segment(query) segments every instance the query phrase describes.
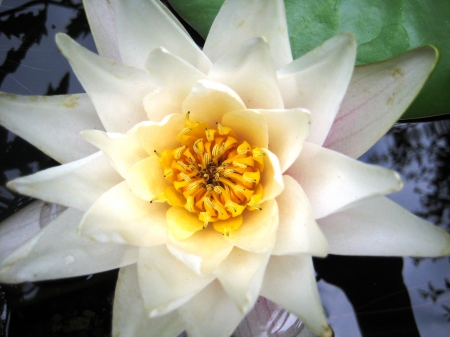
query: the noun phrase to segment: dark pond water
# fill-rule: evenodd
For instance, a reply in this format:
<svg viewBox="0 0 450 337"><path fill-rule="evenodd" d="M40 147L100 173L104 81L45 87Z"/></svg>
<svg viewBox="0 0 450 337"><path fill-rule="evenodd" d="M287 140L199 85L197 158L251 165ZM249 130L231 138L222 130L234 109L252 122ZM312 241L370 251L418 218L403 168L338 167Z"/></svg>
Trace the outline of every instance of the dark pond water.
<svg viewBox="0 0 450 337"><path fill-rule="evenodd" d="M315 261L319 287L324 305L337 336L342 337L374 336L443 337L450 336L450 262L448 258L415 260L410 258L390 258L330 256ZM82 88L54 44L54 35L58 32L66 32L85 46L95 50L80 2L72 0L34 1L4 0L0 8L0 90L20 94L58 94L83 92ZM20 337L35 336L110 336L112 302L117 271L110 272L64 280L13 285L0 285L0 336ZM360 159L397 170L405 179L405 188L391 197L408 209L450 231L450 120L445 120L398 124L368 152ZM4 186L6 181L16 176L29 174L57 164L32 146L8 131L0 129L0 221L29 203L32 199L11 193Z"/></svg>

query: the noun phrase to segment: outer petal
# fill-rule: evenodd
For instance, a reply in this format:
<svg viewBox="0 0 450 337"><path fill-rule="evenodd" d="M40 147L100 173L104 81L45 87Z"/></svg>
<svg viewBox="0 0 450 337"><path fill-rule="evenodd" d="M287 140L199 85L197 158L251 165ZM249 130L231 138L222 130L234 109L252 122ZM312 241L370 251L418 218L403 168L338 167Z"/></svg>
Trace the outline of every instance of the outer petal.
<svg viewBox="0 0 450 337"><path fill-rule="evenodd" d="M272 252L273 255L300 254L305 254L325 257L328 252L328 245L327 240L314 219L313 213L307 197L301 187L292 177L285 175L283 178L285 187L281 195L276 198L279 209L279 222L278 231L276 235L276 243Z"/></svg>
<svg viewBox="0 0 450 337"><path fill-rule="evenodd" d="M150 319L144 305L138 282L138 272L135 265L131 265L120 269L114 298L113 313L113 330L112 335L118 337L171 337L179 335L185 328L185 324L176 311L170 313L163 316Z"/></svg>
<svg viewBox="0 0 450 337"><path fill-rule="evenodd" d="M280 163L280 169L283 174L297 158L309 133L310 127L310 115L309 111L302 109L291 109L289 110L258 110L266 119L269 130L269 150L275 154Z"/></svg>
<svg viewBox="0 0 450 337"><path fill-rule="evenodd" d="M155 88L145 71L114 62L110 60L97 55L80 46L70 38L63 34L56 35L56 41L61 51L71 64L74 71L90 98L97 111L101 120L107 131L114 132L125 132L138 123L147 119L146 115L142 102L144 96Z"/></svg>
<svg viewBox="0 0 450 337"><path fill-rule="evenodd" d="M437 58L437 50L430 46L424 46L408 52L394 58L382 62L356 67L348 89L343 101L339 112L323 146L355 158L359 157L382 137L400 117L421 89L436 64Z"/></svg>
<svg viewBox="0 0 450 337"><path fill-rule="evenodd" d="M262 206L262 211L245 211L243 224L235 231L224 237L227 241L240 248L247 251L259 253L271 251L276 239L276 233L278 226L278 206L276 200L267 200Z"/></svg>
<svg viewBox="0 0 450 337"><path fill-rule="evenodd" d="M4 93L0 93L0 124L4 126L29 142L59 162L64 163L82 158L95 152L95 148L85 142L79 135L80 131L87 129L104 129L89 98L86 94L53 96L22 96ZM70 147L70 151L66 150Z"/></svg>
<svg viewBox="0 0 450 337"><path fill-rule="evenodd" d="M213 80L219 82L228 86L236 92L244 102L247 108L253 108L270 109L283 108L284 104L278 84L275 69L270 51L270 47L264 38L253 38L238 48L226 54L216 62L214 64L208 76Z"/></svg>
<svg viewBox="0 0 450 337"><path fill-rule="evenodd" d="M187 332L190 337L227 337L231 335L239 323L243 319L244 314L240 313L233 301L228 296L221 286L219 281L213 282L201 292L178 310L179 314L183 317L187 325L186 328Z"/></svg>
<svg viewBox="0 0 450 337"><path fill-rule="evenodd" d="M157 247L143 248L140 249L138 263L138 273L139 285L146 309L146 311L150 313L150 317L155 317L166 314L184 304L214 280L214 276L211 275L202 277L197 275L184 264L178 260L169 252L165 246L155 246Z"/></svg>
<svg viewBox="0 0 450 337"><path fill-rule="evenodd" d="M117 14L116 18L119 46L123 62L142 69L150 52L154 49L159 47L163 47L186 60L202 72L207 73L211 64L208 59L189 36L181 27L173 15L169 14L167 9L157 0L142 1L128 0L117 0Z"/></svg>
<svg viewBox="0 0 450 337"><path fill-rule="evenodd" d="M100 243L77 236L76 229L84 213L73 209L68 209L32 238L1 262L0 267L0 281L6 283L14 283L72 277L105 271L135 263L137 259L137 249L131 246L106 243Z"/></svg>
<svg viewBox="0 0 450 337"><path fill-rule="evenodd" d="M160 203L150 204L142 200L129 190L127 182L122 182L101 196L89 210L82 220L79 229L80 234L88 236L100 242L112 242L122 244L127 244L141 246L149 246L158 245L164 243L166 239L166 233L165 214L168 206Z"/></svg>
<svg viewBox="0 0 450 337"><path fill-rule="evenodd" d="M244 315L252 309L258 297L262 283L266 266L271 253L258 254L245 251L235 247L227 258L214 273L221 283L227 293Z"/></svg>
<svg viewBox="0 0 450 337"><path fill-rule="evenodd" d="M310 143L306 143L299 157L286 173L291 176L299 183L305 192L311 205L316 219L324 217L335 212L349 207L353 204L366 198L394 192L400 189L403 185L399 176L396 172L378 166L365 164L335 152Z"/></svg>
<svg viewBox="0 0 450 337"><path fill-rule="evenodd" d="M246 109L245 105L237 94L232 90L226 86L219 83L207 80L200 80L192 89L191 93L189 95L184 101L182 105L182 112L185 113L190 112L194 120L206 123L212 126L217 122L221 120L222 116L227 112Z"/></svg>
<svg viewBox="0 0 450 337"><path fill-rule="evenodd" d="M261 173L261 177L260 182L264 189L262 198L261 203L267 200L273 199L279 195L283 190L284 185L280 168L280 164L277 157L273 153L266 149L262 149L265 154L265 159L264 163L265 165L264 169Z"/></svg>
<svg viewBox="0 0 450 337"><path fill-rule="evenodd" d="M7 183L7 187L19 193L32 196L36 198L85 211L105 192L123 180L112 167L107 157L100 152L98 152L90 156L80 160L41 171L32 175L16 179Z"/></svg>
<svg viewBox="0 0 450 337"><path fill-rule="evenodd" d="M266 38L271 48L271 53L274 60L276 69L278 69L292 61L292 56L289 39L284 6L284 2L279 0L275 1L269 0L252 0L243 2L239 0L227 0L220 10L211 28L205 43L204 51L211 61L215 62L229 51L234 49L242 44L251 38L264 36Z"/></svg>
<svg viewBox="0 0 450 337"><path fill-rule="evenodd" d="M349 33L342 33L327 41L323 45L312 51L283 68L278 74L281 88L286 108L304 108L312 112L311 125L311 131L307 140L318 145L322 145L331 127L345 93L353 71L356 54L356 43L353 35Z"/></svg>
<svg viewBox="0 0 450 337"><path fill-rule="evenodd" d="M297 256L284 256L282 257L272 256L268 264L261 292L261 295L276 303L297 316L305 323L312 332L319 336L327 337L331 337L332 333L328 326L326 318L321 303L316 283L314 270L311 257L306 255L301 255Z"/></svg>
<svg viewBox="0 0 450 337"><path fill-rule="evenodd" d="M415 216L392 201L384 197L378 197L370 199L351 208L319 220L319 224L329 242L331 254L356 255L401 256L416 256L425 257L444 256L450 254L450 235L444 230Z"/></svg>

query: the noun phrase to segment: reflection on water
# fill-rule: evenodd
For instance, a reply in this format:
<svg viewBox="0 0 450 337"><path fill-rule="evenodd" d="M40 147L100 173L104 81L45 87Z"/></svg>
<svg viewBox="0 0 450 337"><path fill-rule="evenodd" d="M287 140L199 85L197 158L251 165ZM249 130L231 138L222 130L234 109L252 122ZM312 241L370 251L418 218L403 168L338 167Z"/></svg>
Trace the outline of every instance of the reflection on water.
<svg viewBox="0 0 450 337"><path fill-rule="evenodd" d="M427 259L419 260L395 258L349 257L330 256L326 259L314 260L325 307L338 337L376 336L429 336L442 337L450 335L450 267L448 258L436 260ZM53 39L55 32L66 32L91 49L93 45L80 1L71 0L37 1L4 0L0 9L0 90L22 94L54 94L83 92L66 61L58 52ZM104 273L71 279L0 287L0 336L107 336L110 332L111 306L117 271ZM397 170L405 179L405 189L391 196L395 201L416 213L445 228L450 229L450 164L450 120L397 125L366 154L361 159L367 162L378 164ZM0 129L0 221L30 202L30 198L20 196L7 190L4 185L7 180L32 173L57 164L30 145L4 129ZM294 326L299 322L279 310L279 324L291 319ZM48 220L55 210L48 206L42 216ZM71 256L66 256L66 263L71 264ZM273 325L272 332L281 327Z"/></svg>

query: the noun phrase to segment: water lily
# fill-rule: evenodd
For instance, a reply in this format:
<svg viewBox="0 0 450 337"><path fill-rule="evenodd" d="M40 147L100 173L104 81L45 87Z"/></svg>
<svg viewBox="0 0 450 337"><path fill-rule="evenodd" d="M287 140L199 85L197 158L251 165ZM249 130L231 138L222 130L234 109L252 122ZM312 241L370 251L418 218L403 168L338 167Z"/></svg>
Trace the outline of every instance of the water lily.
<svg viewBox="0 0 450 337"><path fill-rule="evenodd" d="M69 207L43 228L35 228L41 207L35 204L2 224L0 281L12 283L69 277L120 268L114 303L113 335L118 336L175 336L185 329L192 336L229 336L261 294L300 317L317 336L331 335L316 287L312 256L324 257L328 254L437 256L450 254L450 235L411 214L383 196L402 187L398 173L354 160L376 142L396 121L421 88L436 61L436 50L427 45L385 62L354 68L356 45L352 34L342 33L297 60L292 60L282 0L226 1L213 24L203 50L197 47L175 18L157 0L84 1L100 56L87 50L62 33L55 40L85 89L86 94L45 97L27 97L1 93L0 122L63 164L10 182L8 187L26 195Z"/></svg>

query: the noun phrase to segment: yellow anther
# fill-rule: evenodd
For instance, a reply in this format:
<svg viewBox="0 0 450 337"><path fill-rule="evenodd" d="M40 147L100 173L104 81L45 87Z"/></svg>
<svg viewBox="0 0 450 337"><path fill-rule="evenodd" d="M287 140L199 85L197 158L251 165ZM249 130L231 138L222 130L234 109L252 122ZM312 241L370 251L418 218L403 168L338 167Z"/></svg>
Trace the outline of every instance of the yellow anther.
<svg viewBox="0 0 450 337"><path fill-rule="evenodd" d="M191 182L191 178L187 175L185 173L181 172L180 175L182 179L188 182Z"/></svg>
<svg viewBox="0 0 450 337"><path fill-rule="evenodd" d="M180 159L181 157L182 152L186 149L186 146L181 146L183 147L180 147L174 150L174 158L176 159Z"/></svg>
<svg viewBox="0 0 450 337"><path fill-rule="evenodd" d="M204 224L203 228L205 229L208 225L209 221L211 220L211 216L209 212L200 212L200 220L203 220Z"/></svg>
<svg viewBox="0 0 450 337"><path fill-rule="evenodd" d="M160 194L152 199L151 199L150 203L159 202L167 202L168 200L168 199L165 194L164 192Z"/></svg>
<svg viewBox="0 0 450 337"><path fill-rule="evenodd" d="M199 185L198 181L195 181L191 183L187 186L186 191L188 191L198 187Z"/></svg>
<svg viewBox="0 0 450 337"><path fill-rule="evenodd" d="M194 212L194 204L195 200L193 196L188 196L186 199L185 209L187 209L190 213Z"/></svg>
<svg viewBox="0 0 450 337"><path fill-rule="evenodd" d="M156 156L161 157L162 156L161 153L160 153L156 150L154 150L154 154L155 152Z"/></svg>
<svg viewBox="0 0 450 337"><path fill-rule="evenodd" d="M187 165L183 163L184 162L178 160L177 163L185 172L187 169Z"/></svg>
<svg viewBox="0 0 450 337"><path fill-rule="evenodd" d="M237 167L242 168L247 168L247 165L246 165L242 163L236 162L238 161L233 161L232 164Z"/></svg>
<svg viewBox="0 0 450 337"><path fill-rule="evenodd" d="M204 151L204 147L202 139L198 139L193 145L193 150L198 154L202 154Z"/></svg>

